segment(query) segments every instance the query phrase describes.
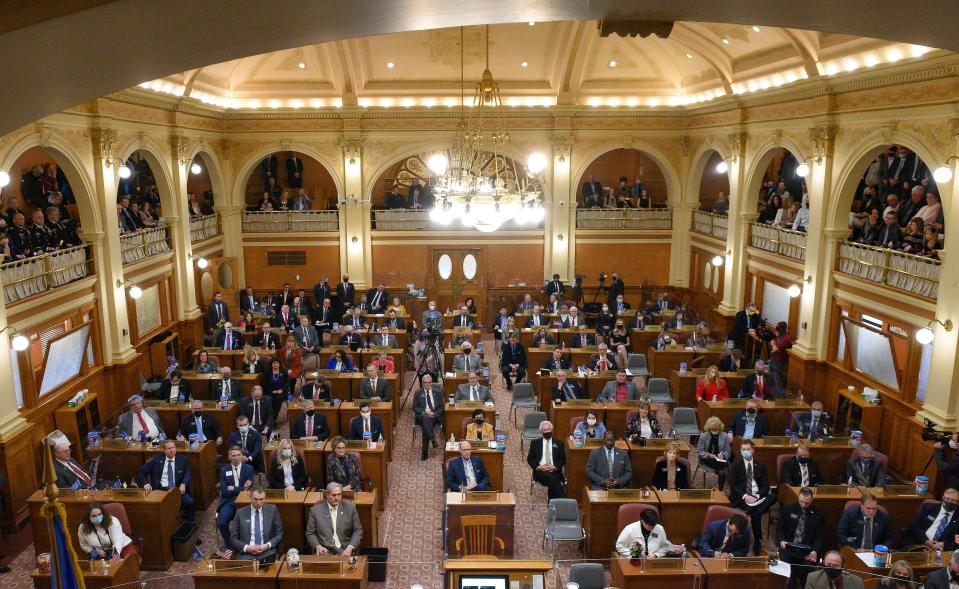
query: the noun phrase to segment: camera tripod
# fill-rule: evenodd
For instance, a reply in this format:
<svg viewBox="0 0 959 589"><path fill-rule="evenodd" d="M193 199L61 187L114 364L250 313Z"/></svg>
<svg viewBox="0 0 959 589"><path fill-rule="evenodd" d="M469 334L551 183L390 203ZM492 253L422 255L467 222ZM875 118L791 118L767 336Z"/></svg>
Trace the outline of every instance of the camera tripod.
<svg viewBox="0 0 959 589"><path fill-rule="evenodd" d="M410 396L410 394L417 385L422 389L422 377L428 374L437 381L442 369L442 360L440 350L440 343L436 335L430 334L427 338L427 344L424 348L414 355L414 364L417 357L420 361L420 369L416 370L416 375L407 391L406 395L400 408L401 412L405 407L405 405ZM428 370L431 362L435 368L435 372Z"/></svg>

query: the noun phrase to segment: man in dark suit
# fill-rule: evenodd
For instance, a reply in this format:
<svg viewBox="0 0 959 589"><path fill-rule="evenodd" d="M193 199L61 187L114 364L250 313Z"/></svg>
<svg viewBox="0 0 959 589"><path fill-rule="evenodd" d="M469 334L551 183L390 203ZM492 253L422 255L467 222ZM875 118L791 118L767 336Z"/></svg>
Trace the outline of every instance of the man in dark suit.
<svg viewBox="0 0 959 589"><path fill-rule="evenodd" d="M864 584L861 578L844 570L844 560L840 552L833 550L826 553L823 559L823 565L821 569L810 572L805 585L805 589L864 589ZM913 587L911 580L906 586ZM948 589L948 584L940 589ZM930 586L927 581L926 587Z"/></svg>
<svg viewBox="0 0 959 589"><path fill-rule="evenodd" d="M759 327L761 320L755 304L751 302L746 305L745 309L736 313L733 326L728 335L728 339L733 340L737 349L745 349L745 343L747 334Z"/></svg>
<svg viewBox="0 0 959 589"><path fill-rule="evenodd" d="M459 308L459 314L453 318L453 327L475 328L476 324L474 318L469 315L468 308L464 305Z"/></svg>
<svg viewBox="0 0 959 589"><path fill-rule="evenodd" d="M291 188L301 188L303 184L303 160L297 157L295 153L291 151L285 162L287 174L287 185Z"/></svg>
<svg viewBox="0 0 959 589"><path fill-rule="evenodd" d="M343 333L337 341L338 345L348 346L351 351L357 351L362 344L361 337L354 329L352 325L346 325L343 329Z"/></svg>
<svg viewBox="0 0 959 589"><path fill-rule="evenodd" d="M330 384L322 374L317 373L315 379L303 386L300 392L303 399L307 399L319 402L329 402L332 398L332 392Z"/></svg>
<svg viewBox="0 0 959 589"><path fill-rule="evenodd" d="M354 307L351 313L346 313L343 318L343 323L357 332L368 329L369 325L361 309L357 307Z"/></svg>
<svg viewBox="0 0 959 589"><path fill-rule="evenodd" d="M170 403L179 403L192 398L192 388L189 382L182 379L182 374L179 370L175 370L170 373L169 378L163 381L158 391L157 398L162 401Z"/></svg>
<svg viewBox="0 0 959 589"><path fill-rule="evenodd" d="M218 291L214 295L213 299L210 304L207 311L207 325L209 333L213 333L218 326L230 321L229 308L222 299L222 293Z"/></svg>
<svg viewBox="0 0 959 589"><path fill-rule="evenodd" d="M553 424L547 420L540 423L539 430L542 437L531 441L529 447L527 458L527 462L532 470L532 479L548 488L548 499L567 497L563 486L564 478L563 471L565 464L565 454L563 442L553 439Z"/></svg>
<svg viewBox="0 0 959 589"><path fill-rule="evenodd" d="M291 311L289 305L284 304L279 307L279 312L274 316L273 321L275 323L284 331L292 331L297 324L298 319Z"/></svg>
<svg viewBox="0 0 959 589"><path fill-rule="evenodd" d="M264 399L264 395L263 388L258 385L253 387L251 395L242 397L238 404L238 415L244 416L248 419L252 429L258 432L263 436L269 436L275 427L275 416L273 412L272 400Z"/></svg>
<svg viewBox="0 0 959 589"><path fill-rule="evenodd" d="M591 450L586 465L586 474L592 490L604 490L612 488L627 488L633 475L628 452L615 446L616 438L614 431L606 430L603 439L603 446Z"/></svg>
<svg viewBox="0 0 959 589"><path fill-rule="evenodd" d="M432 376L425 373L422 377L422 388L415 393L412 405L414 416L415 424L421 427L422 437L421 460L426 460L430 443L435 447L437 446L434 431L436 425L442 426L445 415L445 411L442 388L439 384L433 385Z"/></svg>
<svg viewBox="0 0 959 589"><path fill-rule="evenodd" d="M261 326L261 332L254 337L254 345L256 348L273 350L277 349L281 346L279 336L272 332L271 325L269 320L265 320Z"/></svg>
<svg viewBox="0 0 959 589"><path fill-rule="evenodd" d="M390 402L389 381L385 378L380 378L376 366L370 364L366 369L367 377L361 381L360 386L359 399Z"/></svg>
<svg viewBox="0 0 959 589"><path fill-rule="evenodd" d="M333 323L339 323L336 312L329 297L322 299L322 304L315 309L315 324L321 338L327 333L332 332Z"/></svg>
<svg viewBox="0 0 959 589"><path fill-rule="evenodd" d="M546 284L546 294L549 298L549 296L555 294L558 296L562 296L565 287L563 283L560 279L560 275L558 273L554 273L551 281Z"/></svg>
<svg viewBox="0 0 959 589"><path fill-rule="evenodd" d="M890 519L887 513L879 509L877 500L870 492L864 492L860 500L860 506L854 506L844 511L837 527L837 539L840 546L848 546L855 550L871 551L877 545L892 545L893 538Z"/></svg>
<svg viewBox="0 0 959 589"><path fill-rule="evenodd" d="M69 489L76 485L81 488L92 488L95 484L95 480L76 460L72 458L69 444L56 444L54 447L54 464L57 477L56 482L57 487L61 489Z"/></svg>
<svg viewBox="0 0 959 589"><path fill-rule="evenodd" d="M349 280L349 275L343 274L342 282L337 285L336 292L337 301L341 310L341 314L344 313L353 307L355 303L355 287Z"/></svg>
<svg viewBox="0 0 959 589"><path fill-rule="evenodd" d="M295 297L295 295L289 283L285 283L281 292L276 295L273 300L274 305L274 309L278 310L282 308L284 305L288 307L292 305Z"/></svg>
<svg viewBox="0 0 959 589"><path fill-rule="evenodd" d="M919 511L912 519L906 530L903 542L907 545L924 545L933 550L938 549L949 551L955 550L956 544L955 540L959 530L959 512L956 508L959 503L959 491L950 487L943 494L941 503L932 502L922 504Z"/></svg>
<svg viewBox="0 0 959 589"><path fill-rule="evenodd" d="M938 569L929 574L924 584L924 589L947 589L959 583L959 551L954 552L947 565L943 568Z"/></svg>
<svg viewBox="0 0 959 589"><path fill-rule="evenodd" d="M509 337L509 343L504 344L501 353L501 370L507 386L507 390L512 390L513 382L513 377L518 382L523 380L526 375L526 356L524 346L518 342L518 334L514 332Z"/></svg>
<svg viewBox="0 0 959 589"><path fill-rule="evenodd" d="M234 331L231 322L226 322L223 326L223 330L218 334L216 346L225 350L241 350L244 346L243 339L239 332Z"/></svg>
<svg viewBox="0 0 959 589"><path fill-rule="evenodd" d="M244 463L244 452L240 446L231 446L228 455L229 463L220 469L219 483L220 496L216 514L217 520L217 526L222 537L223 545L217 552L217 556L223 558L229 558L233 553L228 547L230 542L230 534L229 525L236 513L235 500L241 491L248 489L252 486L253 479L255 472L251 465Z"/></svg>
<svg viewBox="0 0 959 589"><path fill-rule="evenodd" d="M168 439L163 442L163 454L154 456L137 470L136 476L141 487L148 491L155 489L165 491L177 488L181 496L181 506L185 513L185 519L189 522L195 522L195 502L187 489L192 480L190 467L186 456L177 456L175 440Z"/></svg>
<svg viewBox="0 0 959 589"><path fill-rule="evenodd" d="M591 173L587 178L582 187L582 194L584 205L588 207L594 206L599 207L603 196L603 187L601 183L597 181L595 181Z"/></svg>
<svg viewBox="0 0 959 589"><path fill-rule="evenodd" d="M372 313L379 314L385 311L386 306L390 304L390 298L389 294L385 289L385 283L379 283L377 288L369 290L366 295L366 306L367 312Z"/></svg>
<svg viewBox="0 0 959 589"><path fill-rule="evenodd" d="M547 316L542 314L542 310L539 304L534 306L531 314L527 317L523 327L528 328L548 327L549 320Z"/></svg>
<svg viewBox="0 0 959 589"><path fill-rule="evenodd" d="M775 392L774 379L766 372L766 363L762 360L756 360L754 367L754 372L746 376L744 380L743 387L739 394L739 398L749 398L771 400L775 399Z"/></svg>
<svg viewBox="0 0 959 589"><path fill-rule="evenodd" d="M734 349L721 355L719 362L718 367L721 372L737 372L742 366L742 354L740 349Z"/></svg>
<svg viewBox="0 0 959 589"><path fill-rule="evenodd" d="M555 348L551 357L546 360L544 364L544 368L551 371L558 370L566 370L571 368L571 363L569 357L564 354L562 348Z"/></svg>
<svg viewBox="0 0 959 589"><path fill-rule="evenodd" d="M481 458L471 456L471 443L466 440L459 441L460 459L451 461L447 469L445 481L446 487L452 491L484 491L490 488L490 479Z"/></svg>
<svg viewBox="0 0 959 589"><path fill-rule="evenodd" d="M600 371L617 370L617 364L615 356L609 352L605 343L600 343L598 347L598 353L590 356L589 363L591 369L594 370Z"/></svg>
<svg viewBox="0 0 959 589"><path fill-rule="evenodd" d="M584 348L596 345L595 336L591 334L587 333L587 327L584 323L578 326L578 334L569 336L569 337L566 343L567 347L574 348Z"/></svg>
<svg viewBox="0 0 959 589"><path fill-rule="evenodd" d="M369 432L372 440L377 441L384 433L382 419L378 416L372 415L370 404L367 402L360 403L360 414L359 418L353 418L350 422L350 427L348 436L350 440L363 440L365 433Z"/></svg>
<svg viewBox="0 0 959 589"><path fill-rule="evenodd" d="M401 330L405 330L407 326L405 319L397 316L395 310L391 309L387 314L380 327L385 326L390 329Z"/></svg>
<svg viewBox="0 0 959 589"><path fill-rule="evenodd" d="M318 307L326 298L332 300L334 292L332 290L329 284L328 278L325 274L313 288L313 300Z"/></svg>
<svg viewBox="0 0 959 589"><path fill-rule="evenodd" d="M732 515L728 520L716 520L709 523L704 533L698 539L696 546L701 556L708 558L725 558L730 556L743 557L747 555L750 547L751 535L747 526L747 519L742 515L737 513Z"/></svg>
<svg viewBox="0 0 959 589"><path fill-rule="evenodd" d="M243 395L242 384L232 378L232 372L230 366L224 366L219 369L220 379L211 379L209 383L210 393L211 400L220 400L225 393L229 400L235 402L239 401Z"/></svg>
<svg viewBox="0 0 959 589"><path fill-rule="evenodd" d="M758 410L759 404L757 400L753 399L747 400L745 409L737 412L729 426L729 432L735 437L746 439L763 438L768 432L768 420L766 416Z"/></svg>
<svg viewBox="0 0 959 589"><path fill-rule="evenodd" d="M801 413L796 420L797 431L800 438L815 440L827 437L832 428L832 419L823 409L823 403L820 401L814 401L811 405L811 411Z"/></svg>
<svg viewBox="0 0 959 589"><path fill-rule="evenodd" d="M290 307L290 312L296 319L294 322L294 326L299 326L299 317L306 316L308 319L311 314L311 310L307 302L301 296L295 296L292 304Z"/></svg>
<svg viewBox="0 0 959 589"><path fill-rule="evenodd" d="M278 184L279 180L277 176L278 166L278 161L275 154L271 154L263 159L260 165L264 191L269 191L271 188L270 179L272 179Z"/></svg>
<svg viewBox="0 0 959 589"><path fill-rule="evenodd" d="M326 417L321 413L315 413L315 403L311 400L307 399L303 403L304 412L298 416L291 428L291 439L303 439L309 441L321 441L325 440L329 437L330 431Z"/></svg>
<svg viewBox="0 0 959 589"><path fill-rule="evenodd" d="M810 458L810 452L808 447L804 442L800 442L797 447L796 455L783 463L780 475L780 479L783 484L796 487L814 487L825 482L818 463Z"/></svg>
<svg viewBox="0 0 959 589"><path fill-rule="evenodd" d="M578 382L568 380L565 370L560 370L556 372L556 383L552 388L552 397L554 401L559 400L565 401L583 399L587 398L586 392L582 390Z"/></svg>
<svg viewBox="0 0 959 589"><path fill-rule="evenodd" d="M241 448L241 462L249 465L257 472L265 472L263 453L263 443L262 438L258 432L250 426L249 418L245 415L239 414L236 419L238 429L230 434L228 443L230 447L235 446ZM269 407L270 403L266 402L263 407Z"/></svg>
<svg viewBox="0 0 959 589"><path fill-rule="evenodd" d="M611 280L607 294L607 303L610 309L615 309L617 298L624 296L625 290L625 285L623 281L619 276L617 272L614 272L610 274Z"/></svg>
<svg viewBox="0 0 959 589"><path fill-rule="evenodd" d="M253 287L248 286L240 297L240 308L243 313L256 311L259 307L259 301L254 293Z"/></svg>
<svg viewBox="0 0 959 589"><path fill-rule="evenodd" d="M759 554L762 540L762 517L772 506L776 499L775 495L771 493L767 471L764 464L754 459L754 447L751 439L744 439L741 444L740 452L742 456L730 465L728 477L730 485L730 502L733 507L741 509L751 518L754 554Z"/></svg>
<svg viewBox="0 0 959 589"><path fill-rule="evenodd" d="M230 524L230 545L236 554L237 560L255 560L266 563L272 563L276 557L276 551L283 539L282 523L278 509L273 505L265 503L266 492L262 487L255 487L250 492L251 503L237 511L236 516Z"/></svg>
<svg viewBox="0 0 959 589"><path fill-rule="evenodd" d="M885 486L886 467L880 459L875 455L875 451L870 444L862 444L857 451L847 462L846 476L851 486L878 487Z"/></svg>
<svg viewBox="0 0 959 589"><path fill-rule="evenodd" d="M184 417L181 423L177 438L189 440L191 435L197 434L199 443L210 441L215 441L218 446L223 443L222 436L218 429L214 418L210 416L204 415L204 409L202 401L198 400L193 400L191 404L191 415Z"/></svg>
<svg viewBox="0 0 959 589"><path fill-rule="evenodd" d="M825 522L823 512L813 504L813 491L807 486L803 486L798 495L798 503L790 504L782 506L776 533L776 541L778 545L780 560L796 566L792 566L787 588L804 587L810 567L815 565L823 551ZM809 546L808 550L795 545Z"/></svg>

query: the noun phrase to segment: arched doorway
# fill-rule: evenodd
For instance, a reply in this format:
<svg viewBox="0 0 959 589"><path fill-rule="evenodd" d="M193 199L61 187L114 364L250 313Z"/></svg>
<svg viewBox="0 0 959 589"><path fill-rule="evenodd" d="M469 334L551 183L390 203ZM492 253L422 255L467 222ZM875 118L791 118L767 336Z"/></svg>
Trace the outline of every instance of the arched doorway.
<svg viewBox="0 0 959 589"><path fill-rule="evenodd" d="M163 213L163 201L157 178L145 152L136 149L125 160L119 172L117 186L117 211L121 232L130 232L149 227L157 226Z"/></svg>
<svg viewBox="0 0 959 589"><path fill-rule="evenodd" d="M191 162L187 179L187 198L190 217L212 214L215 206L215 196L209 163L202 153L197 153Z"/></svg>
<svg viewBox="0 0 959 589"><path fill-rule="evenodd" d="M273 152L255 164L246 180L244 192L247 210L255 211L264 210L313 210L332 209L336 207L338 193L334 179L324 164L309 156L297 151Z"/></svg>
<svg viewBox="0 0 959 589"><path fill-rule="evenodd" d="M795 218L803 219L799 211L807 191L805 176L809 167L800 167L803 163L793 152L784 147L776 147L766 151L758 160L751 182L747 187L747 204L755 203L755 209L759 215L756 222L776 225L789 229L799 229ZM746 210L752 208L747 205Z"/></svg>
<svg viewBox="0 0 959 589"><path fill-rule="evenodd" d="M705 156L706 160L699 187L699 209L719 213L726 213L728 209L730 190L728 171L720 171L720 163L724 161L722 155L712 149Z"/></svg>
<svg viewBox="0 0 959 589"><path fill-rule="evenodd" d="M577 182L577 200L581 209L595 206L608 207L624 207L628 202L630 207L642 207L647 203L649 208L656 207L665 207L668 199L668 189L665 175L651 156L639 150L631 148L617 148L600 155L587 166Z"/></svg>

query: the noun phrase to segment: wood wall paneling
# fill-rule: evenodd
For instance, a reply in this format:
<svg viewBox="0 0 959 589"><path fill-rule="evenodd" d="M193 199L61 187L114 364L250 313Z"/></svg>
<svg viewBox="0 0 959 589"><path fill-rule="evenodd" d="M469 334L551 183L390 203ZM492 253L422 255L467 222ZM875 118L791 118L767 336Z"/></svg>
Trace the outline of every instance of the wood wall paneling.
<svg viewBox="0 0 959 589"><path fill-rule="evenodd" d="M658 166L646 153L633 149L621 148L615 149L600 156L588 166L575 187L577 197L582 203L582 186L590 174L605 187L613 188L614 192L619 183L619 178L623 176L627 177L627 185L632 186L636 176L640 176L641 180L649 195L654 203L665 203L667 199L666 183L665 178Z"/></svg>
<svg viewBox="0 0 959 589"><path fill-rule="evenodd" d="M340 262L338 242L333 245L312 245L296 246L290 245L276 246L244 245L244 257L246 285L238 285L241 289L246 286L251 286L257 289L278 290L284 283L289 282L294 290L302 287L310 291L322 275L328 275L331 285L336 285L340 272ZM267 266L267 253L271 251L305 251L306 263L301 266ZM299 280L295 279L299 275Z"/></svg>
<svg viewBox="0 0 959 589"><path fill-rule="evenodd" d="M670 243L583 243L577 240L575 269L576 273L584 275L584 290L594 289L598 282L598 277L601 272L608 274L617 271L627 286L639 286L646 284L659 286L668 284L668 278L670 255Z"/></svg>

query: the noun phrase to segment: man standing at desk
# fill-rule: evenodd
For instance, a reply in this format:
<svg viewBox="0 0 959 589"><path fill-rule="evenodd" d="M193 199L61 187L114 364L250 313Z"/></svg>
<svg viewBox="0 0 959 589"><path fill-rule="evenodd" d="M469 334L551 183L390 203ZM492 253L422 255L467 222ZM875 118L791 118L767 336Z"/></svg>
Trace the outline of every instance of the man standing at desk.
<svg viewBox="0 0 959 589"><path fill-rule="evenodd" d="M754 448L751 438L742 440L740 451L742 457L734 462L729 466L730 502L733 507L740 509L751 517L754 554L760 554L762 539L762 517L772 506L776 499L771 493L767 472L765 465L754 459Z"/></svg>
<svg viewBox="0 0 959 589"><path fill-rule="evenodd" d="M586 474L592 490L603 490L628 487L632 477L630 458L627 452L615 446L616 438L615 433L607 429L603 438L603 446L590 451L586 466Z"/></svg>
<svg viewBox="0 0 959 589"><path fill-rule="evenodd" d="M118 428L123 434L136 440L144 439L151 440L159 438L161 432L160 428L161 420L154 408L143 408L143 399L139 394L131 396L128 400L130 410L120 415L118 422Z"/></svg>
<svg viewBox="0 0 959 589"><path fill-rule="evenodd" d="M275 417L273 411L272 401L264 399L264 395L262 387L258 385L253 387L251 396L242 398L238 405L238 415L246 417L252 428L262 436L269 436L275 427Z"/></svg>
<svg viewBox="0 0 959 589"><path fill-rule="evenodd" d="M478 379L478 373L474 370L469 370L467 378L468 382L463 384L458 385L455 397L455 401L472 401L493 402L493 398L489 387L479 384Z"/></svg>
<svg viewBox="0 0 959 589"><path fill-rule="evenodd" d="M342 500L342 488L339 483L331 482L326 486L325 501L318 503L311 508L306 529L306 538L310 549L317 555L331 554L348 556L353 555L362 540L363 529L355 506L350 501Z"/></svg>
<svg viewBox="0 0 959 589"><path fill-rule="evenodd" d="M813 491L805 485L798 494L798 503L783 505L777 528L776 537L779 550L779 559L793 565L786 589L804 588L810 569L815 566L823 550L824 538L824 515L813 503ZM796 545L809 546L809 549L800 548Z"/></svg>
<svg viewBox="0 0 959 589"><path fill-rule="evenodd" d="M472 342L466 341L462 345L462 353L455 356L453 361L452 368L454 372L463 372L476 371L481 368L482 358L478 355L473 355Z"/></svg>
<svg viewBox="0 0 959 589"><path fill-rule="evenodd" d="M230 543L230 526L235 514L235 500L239 493L251 487L254 474L254 469L248 464L243 463L243 450L238 446L231 446L228 455L229 463L220 469L220 496L216 514L217 523L224 545L217 550L217 556L221 558L231 558L232 552L228 547Z"/></svg>
<svg viewBox="0 0 959 589"><path fill-rule="evenodd" d="M553 424L547 420L540 423L539 430L542 437L531 441L526 461L533 470L532 474L533 480L547 487L549 499L566 497L563 485L564 478L563 471L565 464L565 454L563 444L553 440Z"/></svg>
<svg viewBox="0 0 959 589"><path fill-rule="evenodd" d="M250 491L251 503L237 511L236 516L230 524L230 542L238 560L257 560L263 563L273 563L276 556L276 548L282 543L283 537L282 523L278 509L274 506L265 502L266 493L262 487L255 487Z"/></svg>
<svg viewBox="0 0 959 589"><path fill-rule="evenodd" d="M447 468L446 481L446 487L452 491L484 491L489 489L490 480L481 458L471 456L471 443L465 439L459 443L460 458L452 460Z"/></svg>
<svg viewBox="0 0 959 589"><path fill-rule="evenodd" d="M607 382L597 399L598 402L607 403L621 401L632 401L640 399L640 393L634 382L627 380L625 370L621 369L616 372L616 380Z"/></svg>
<svg viewBox="0 0 959 589"><path fill-rule="evenodd" d="M730 438L737 437L745 439L751 439L762 438L766 436L768 432L768 420L766 416L759 412L759 401L755 399L749 399L744 410L738 411L729 427Z"/></svg>
<svg viewBox="0 0 959 589"><path fill-rule="evenodd" d="M434 431L436 425L442 426L445 414L445 410L442 389L437 385L433 385L432 378L430 374L424 374L422 378L422 388L415 393L412 405L415 424L422 428L422 443L421 460L426 460L430 443L435 447L437 446Z"/></svg>
<svg viewBox="0 0 959 589"><path fill-rule="evenodd" d="M175 488L179 490L181 497L181 506L184 511L186 521L195 522L195 501L186 489L192 480L191 470L187 458L176 454L176 442L170 438L163 442L163 454L154 456L137 470L137 478L142 488L148 492L154 488L164 491L169 491Z"/></svg>
<svg viewBox="0 0 959 589"><path fill-rule="evenodd" d="M366 367L367 374L367 378L362 380L360 385L359 398L365 400L390 402L389 381L385 378L379 378L377 367L371 364Z"/></svg>

